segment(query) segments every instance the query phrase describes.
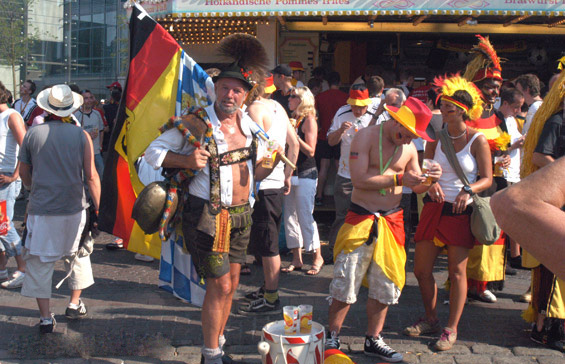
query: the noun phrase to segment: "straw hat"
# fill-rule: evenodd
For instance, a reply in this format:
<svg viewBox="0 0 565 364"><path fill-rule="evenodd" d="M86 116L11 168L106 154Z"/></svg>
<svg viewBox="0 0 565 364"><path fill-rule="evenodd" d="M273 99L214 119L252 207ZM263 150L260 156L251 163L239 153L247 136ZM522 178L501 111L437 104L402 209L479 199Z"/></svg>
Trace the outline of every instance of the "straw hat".
<svg viewBox="0 0 565 364"><path fill-rule="evenodd" d="M40 92L37 97L37 104L45 111L60 117L65 117L69 116L83 104L83 96L71 91L68 85L60 84L62 85L56 85Z"/></svg>
<svg viewBox="0 0 565 364"><path fill-rule="evenodd" d="M435 135L433 128L430 123L432 117L432 113L426 105L419 100L413 97L409 97L403 105L399 108L386 105L384 107L394 119L414 134L417 135L430 142L434 141Z"/></svg>

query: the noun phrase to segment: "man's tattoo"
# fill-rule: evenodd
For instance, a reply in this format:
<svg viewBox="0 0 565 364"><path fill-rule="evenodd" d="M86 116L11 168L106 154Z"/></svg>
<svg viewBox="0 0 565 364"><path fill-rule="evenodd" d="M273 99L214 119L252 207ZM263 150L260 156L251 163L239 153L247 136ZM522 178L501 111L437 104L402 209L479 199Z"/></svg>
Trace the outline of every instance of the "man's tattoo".
<svg viewBox="0 0 565 364"><path fill-rule="evenodd" d="M356 152L350 152L350 157L348 158L353 159L358 159L358 153Z"/></svg>

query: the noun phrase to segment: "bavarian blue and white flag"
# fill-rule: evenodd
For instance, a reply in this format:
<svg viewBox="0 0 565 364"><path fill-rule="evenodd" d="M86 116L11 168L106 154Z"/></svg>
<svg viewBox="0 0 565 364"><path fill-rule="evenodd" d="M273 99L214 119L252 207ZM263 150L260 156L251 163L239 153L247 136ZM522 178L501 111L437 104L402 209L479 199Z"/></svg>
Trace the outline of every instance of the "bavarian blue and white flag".
<svg viewBox="0 0 565 364"><path fill-rule="evenodd" d="M211 105L215 100L214 85L211 77L187 54L182 50L179 73L177 94L175 114L177 116L186 115L188 108L192 106L196 106L205 107Z"/></svg>

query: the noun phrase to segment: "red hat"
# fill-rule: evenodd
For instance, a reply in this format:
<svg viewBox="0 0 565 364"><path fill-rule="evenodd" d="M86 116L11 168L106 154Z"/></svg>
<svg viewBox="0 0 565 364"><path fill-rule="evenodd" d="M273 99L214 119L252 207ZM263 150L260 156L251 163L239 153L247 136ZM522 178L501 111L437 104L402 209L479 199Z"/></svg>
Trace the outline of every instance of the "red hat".
<svg viewBox="0 0 565 364"><path fill-rule="evenodd" d="M267 94L273 93L276 89L276 87L274 84L274 78L272 73L268 73L268 75L265 79L264 93Z"/></svg>
<svg viewBox="0 0 565 364"><path fill-rule="evenodd" d="M504 80L503 79L501 75L501 70L493 67L485 67L487 68L479 69L473 78L472 82L476 82L480 81L484 79L493 79L498 80L502 82Z"/></svg>
<svg viewBox="0 0 565 364"><path fill-rule="evenodd" d="M109 89L116 88L120 90L122 90L122 87L120 83L116 81L117 82L114 82L110 85L109 85L105 87Z"/></svg>
<svg viewBox="0 0 565 364"><path fill-rule="evenodd" d="M385 105L385 108L393 118L414 134L430 142L435 140L435 133L431 124L432 114L429 108L419 100L413 97L408 97L405 103L399 108L391 106Z"/></svg>
<svg viewBox="0 0 565 364"><path fill-rule="evenodd" d="M349 97L347 101L347 104L355 106L367 106L372 104L372 101L369 96L368 90L365 88L362 90L352 88L349 92Z"/></svg>
<svg viewBox="0 0 565 364"><path fill-rule="evenodd" d="M297 61L292 61L294 62L289 62L289 64L288 64L292 71L303 71L305 70L301 62Z"/></svg>

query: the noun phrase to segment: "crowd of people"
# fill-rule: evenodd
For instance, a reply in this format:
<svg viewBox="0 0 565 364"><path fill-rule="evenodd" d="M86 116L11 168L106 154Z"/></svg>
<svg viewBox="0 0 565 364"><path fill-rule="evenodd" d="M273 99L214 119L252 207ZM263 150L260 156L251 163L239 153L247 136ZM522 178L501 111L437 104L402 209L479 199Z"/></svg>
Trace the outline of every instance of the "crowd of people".
<svg viewBox="0 0 565 364"><path fill-rule="evenodd" d="M565 154L563 111L565 71L549 80L547 96L542 93L542 83L535 74L524 74L512 80L503 80L501 65L489 40L480 36L476 56L460 74L439 74L416 88L406 72L397 83L380 67L371 64L349 87L343 87L339 73L314 68L310 81L303 80L305 68L299 61L268 68L264 48L254 37L236 34L225 38L219 48L235 62L214 73L215 103L205 108L191 107L187 113L205 121L212 131L199 141L180 127L166 129L145 151L145 162L156 170L191 170L193 176L181 187L182 210L178 211L186 244L200 276L206 280L206 293L202 310L202 364L234 362L224 352L224 332L247 253L261 261L265 284L244 296L248 302L237 309L243 315L262 315L282 312L278 291L282 273L304 272L315 277L325 264L333 264L326 348L340 349L340 330L365 278L368 285L367 322L363 352L389 362L402 362L403 356L387 344L381 334L389 305L397 304L405 283L406 243L415 242L414 267L425 314L402 332L409 337L438 333L435 350L450 350L457 339L459 324L467 297L492 304L507 274L516 274L515 269L532 269L532 287L522 298L530 304L523 317L533 325L530 337L536 342L563 351L565 309L561 264L547 250L521 249L530 231L507 214L520 210L514 204L538 206L540 224L552 225L552 218L542 219L545 204L526 199L523 186L538 183L541 172L555 177L561 173L557 159ZM30 189L24 246L12 223L9 234L1 237L0 276L4 288L22 288L23 295L38 299L41 332L52 332L57 321L48 309L54 261L65 259L72 296L65 315L78 319L88 312L79 294L94 282L87 251L96 227L103 159L121 95L120 84L109 85L112 101L101 109L91 91L74 92L63 84L44 89L34 100L35 84L28 80L20 87L20 98L12 103L8 91L0 83L0 200L6 200L9 219L21 186ZM493 209L504 231L492 245L479 244L472 231L473 195L493 196ZM438 255L448 254L449 319L443 326L437 316L437 286L432 272ZM324 191L332 181L335 218L329 234L329 254L323 257L317 224L313 215L315 206L327 203ZM281 229L293 260L282 268L279 239ZM558 189L550 193L556 220L564 201ZM412 194L418 194L419 221L412 220ZM229 42L245 42L252 51L241 55ZM9 276L5 260L12 255L16 260L18 269ZM39 241L38 236L49 236L47 225L65 234ZM270 137L265 143L254 132L256 123ZM303 252L312 256L311 264L304 261ZM65 165L65 173L52 173ZM534 218L525 212L522 221ZM519 181L532 173L527 183Z"/></svg>

